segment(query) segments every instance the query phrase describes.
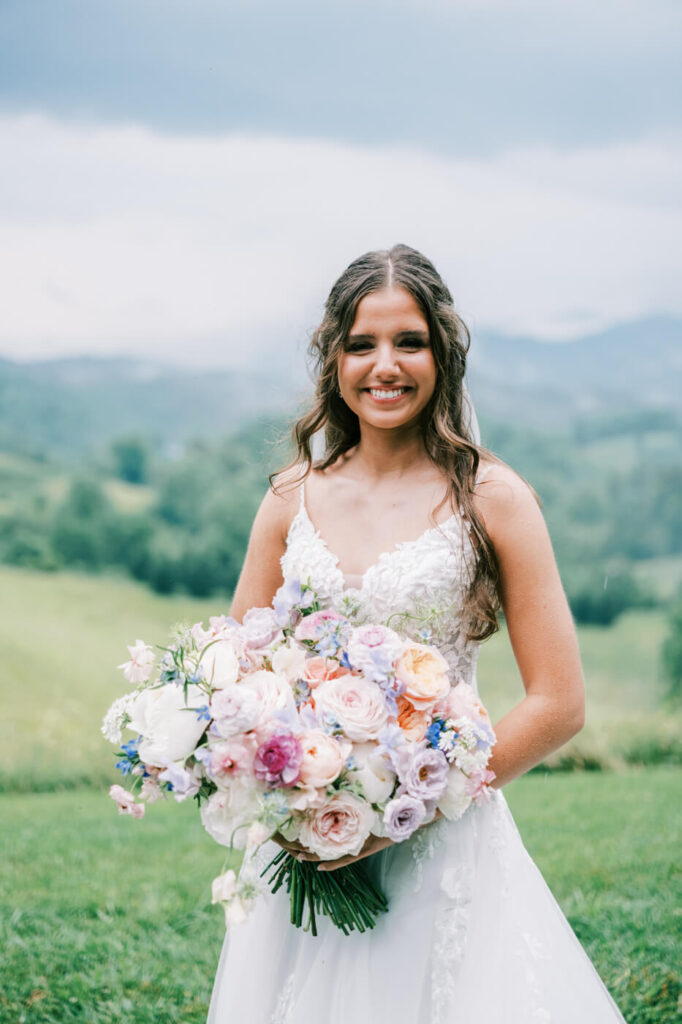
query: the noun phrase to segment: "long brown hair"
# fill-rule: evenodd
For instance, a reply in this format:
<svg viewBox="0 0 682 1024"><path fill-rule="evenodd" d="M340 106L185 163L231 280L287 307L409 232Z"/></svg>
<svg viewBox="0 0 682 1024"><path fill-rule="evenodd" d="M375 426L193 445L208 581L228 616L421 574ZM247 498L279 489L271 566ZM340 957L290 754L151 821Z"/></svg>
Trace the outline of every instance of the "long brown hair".
<svg viewBox="0 0 682 1024"><path fill-rule="evenodd" d="M430 341L437 370L435 391L422 413L421 423L425 448L432 462L442 470L450 483L446 499L471 525L470 535L475 556L463 610L470 640L482 641L498 630L499 568L492 541L471 500L481 455L495 462L501 461L486 448L475 443L468 428L462 388L470 339L469 331L455 310L451 294L432 263L415 249L401 244L387 250L370 251L352 262L334 284L325 305L324 317L312 336L309 347L315 378L315 391L311 407L296 422L291 431L297 454L286 469L270 475L270 484L277 493L276 479L282 471L291 485L300 484L312 469L324 470L360 441L359 419L343 400L337 388L337 360L356 317L357 307L364 296L388 286L402 286L415 298L428 324ZM313 460L311 441L314 434L325 429L325 454Z"/></svg>

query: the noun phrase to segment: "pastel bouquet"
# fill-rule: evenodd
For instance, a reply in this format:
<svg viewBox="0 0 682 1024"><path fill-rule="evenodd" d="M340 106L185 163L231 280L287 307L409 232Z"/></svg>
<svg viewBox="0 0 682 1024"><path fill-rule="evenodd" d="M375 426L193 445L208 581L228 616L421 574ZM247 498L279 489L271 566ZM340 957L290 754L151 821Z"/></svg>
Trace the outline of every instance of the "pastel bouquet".
<svg viewBox="0 0 682 1024"><path fill-rule="evenodd" d="M250 609L241 623L224 616L211 618L208 626L178 627L158 659L142 640L129 648L131 659L120 667L135 690L113 702L101 729L107 739L120 746L117 766L133 786L112 786L110 792L122 812L141 818L146 804L170 794L178 801L196 798L204 827L219 844L244 851L240 873L228 870L213 882L213 901L223 903L228 925L244 920L258 895L266 889L265 874L274 892L285 884L290 896L292 923L316 931L316 914L326 914L343 932L373 927L379 913L388 909L385 897L373 884L362 859L322 873L314 860L300 860L282 847L262 871L255 854L273 835L327 861L358 855L372 834L400 843L440 814L453 821L473 803L489 798L493 773L487 768L495 738L488 714L471 687L462 680L451 683L449 665L435 647L400 635L385 624L357 624L333 608L323 608L310 585L289 579L278 591L272 607ZM135 736L121 744L124 728Z"/></svg>

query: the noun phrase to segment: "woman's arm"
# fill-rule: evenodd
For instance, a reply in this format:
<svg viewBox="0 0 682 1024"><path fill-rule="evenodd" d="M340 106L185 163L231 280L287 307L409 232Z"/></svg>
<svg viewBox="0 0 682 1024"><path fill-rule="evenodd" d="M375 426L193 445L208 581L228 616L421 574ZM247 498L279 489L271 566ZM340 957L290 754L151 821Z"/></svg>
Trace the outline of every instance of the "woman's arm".
<svg viewBox="0 0 682 1024"><path fill-rule="evenodd" d="M495 548L500 568L500 596L512 647L527 696L495 725L497 739L490 765L496 776L494 786L501 787L534 766L580 731L584 723L584 681L574 623L559 575L545 521L533 495L523 480L507 466L495 465L479 486L474 500Z"/></svg>
<svg viewBox="0 0 682 1024"><path fill-rule="evenodd" d="M270 488L261 503L253 523L245 558L234 594L231 609L231 615L240 622L251 607L265 607L270 606L277 590L283 581L280 560L285 551L287 531L293 516L293 507L298 500L298 489L287 489L276 495Z"/></svg>

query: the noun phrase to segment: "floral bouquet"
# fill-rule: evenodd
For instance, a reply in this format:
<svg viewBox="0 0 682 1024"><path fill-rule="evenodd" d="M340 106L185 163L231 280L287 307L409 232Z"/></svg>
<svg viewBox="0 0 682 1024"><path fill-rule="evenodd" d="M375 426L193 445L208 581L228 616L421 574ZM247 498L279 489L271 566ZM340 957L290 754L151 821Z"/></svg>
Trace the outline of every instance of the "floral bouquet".
<svg viewBox="0 0 682 1024"><path fill-rule="evenodd" d="M272 607L251 609L241 623L223 616L176 630L157 665L153 650L141 640L129 648L131 659L120 667L135 690L114 702L101 726L106 739L121 746L117 767L134 782L130 790L115 784L110 791L121 812L141 818L146 804L170 793L178 802L195 796L204 827L219 844L245 851L239 876L229 869L213 882L213 901L223 903L228 925L242 921L265 885L261 879L269 870L273 892L285 884L290 896L292 924L316 930L316 913L326 914L343 931L373 927L378 914L388 909L386 899L371 881L360 860L323 873L313 860L299 860L283 847L260 873L254 856L265 841L276 835L324 861L359 855L371 834L401 843L439 813L451 820L461 817L473 801L487 799L494 774L487 767L495 737L488 714L469 685L462 680L451 686L448 664L435 647L403 637L386 625L356 624L333 608L322 608L312 587L289 579L278 591ZM136 736L121 745L123 728L129 728Z"/></svg>

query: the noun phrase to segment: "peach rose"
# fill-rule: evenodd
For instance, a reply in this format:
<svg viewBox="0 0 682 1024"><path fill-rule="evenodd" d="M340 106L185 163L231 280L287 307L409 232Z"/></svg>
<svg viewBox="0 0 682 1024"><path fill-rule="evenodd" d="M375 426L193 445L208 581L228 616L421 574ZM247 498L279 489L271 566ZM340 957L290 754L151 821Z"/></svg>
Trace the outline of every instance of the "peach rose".
<svg viewBox="0 0 682 1024"><path fill-rule="evenodd" d="M398 697L398 723L408 740L418 742L425 738L428 727L431 722L431 714L427 711L417 710L404 696Z"/></svg>
<svg viewBox="0 0 682 1024"><path fill-rule="evenodd" d="M333 737L321 730L307 730L298 737L303 749L303 757L300 767L300 782L305 786L320 788L330 785L339 775L353 746L348 742L339 742Z"/></svg>
<svg viewBox="0 0 682 1024"><path fill-rule="evenodd" d="M450 686L448 676L449 666L445 659L435 648L417 643L411 643L399 658L396 669L396 676L405 686L405 696L417 710L431 710L435 703L447 696Z"/></svg>
<svg viewBox="0 0 682 1024"><path fill-rule="evenodd" d="M303 669L301 677L308 685L312 689L314 689L324 682L349 674L349 669L341 665L335 658L313 657L306 660Z"/></svg>

